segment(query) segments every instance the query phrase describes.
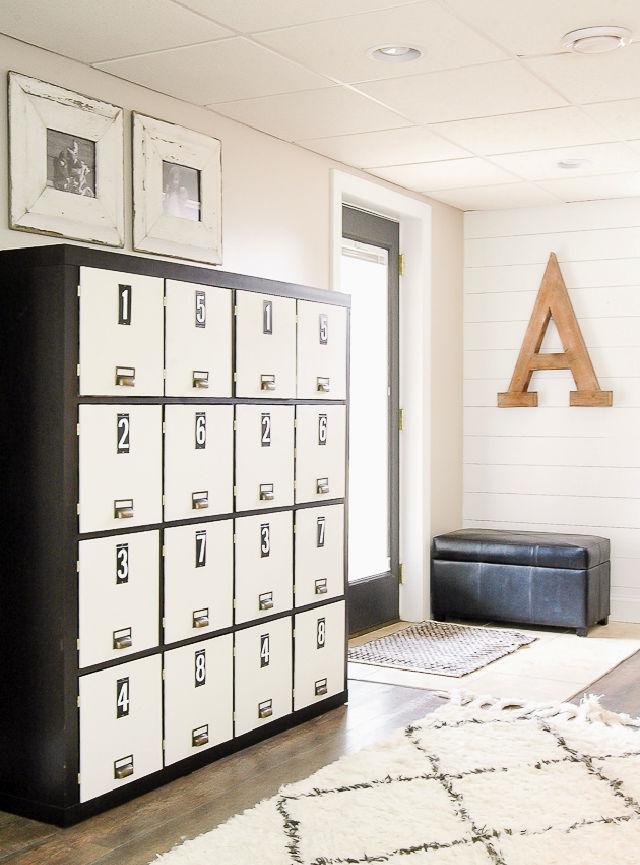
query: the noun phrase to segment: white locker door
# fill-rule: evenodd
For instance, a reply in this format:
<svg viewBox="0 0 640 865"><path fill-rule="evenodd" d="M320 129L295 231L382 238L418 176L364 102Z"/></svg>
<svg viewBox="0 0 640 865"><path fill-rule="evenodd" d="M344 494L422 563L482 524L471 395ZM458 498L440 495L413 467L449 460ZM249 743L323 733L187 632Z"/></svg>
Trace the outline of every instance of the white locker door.
<svg viewBox="0 0 640 865"><path fill-rule="evenodd" d="M236 632L235 639L235 735L239 736L290 713L292 709L292 638L291 619L287 617Z"/></svg>
<svg viewBox="0 0 640 865"><path fill-rule="evenodd" d="M296 389L296 299L245 291L236 291L236 397L295 398Z"/></svg>
<svg viewBox="0 0 640 865"><path fill-rule="evenodd" d="M164 531L164 637L167 644L233 626L233 520L223 520L168 528Z"/></svg>
<svg viewBox="0 0 640 865"><path fill-rule="evenodd" d="M165 411L165 521L177 520L223 513L230 513L233 509L233 407L228 405L189 405L167 405Z"/></svg>
<svg viewBox="0 0 640 865"><path fill-rule="evenodd" d="M237 405L236 413L236 511L293 505L294 489L294 406L256 405Z"/></svg>
<svg viewBox="0 0 640 865"><path fill-rule="evenodd" d="M343 691L345 687L345 604L343 600L299 614L295 616L295 677L294 683L295 693L294 710L298 710Z"/></svg>
<svg viewBox="0 0 640 865"><path fill-rule="evenodd" d="M80 395L159 396L164 393L164 280L160 278L92 268L80 267Z"/></svg>
<svg viewBox="0 0 640 865"><path fill-rule="evenodd" d="M346 406L337 405L300 406L296 406L296 503L343 498L345 493L346 455L345 451L346 417Z"/></svg>
<svg viewBox="0 0 640 865"><path fill-rule="evenodd" d="M165 393L169 396L231 397L232 390L232 291L224 288L167 280L166 285L166 372Z"/></svg>
<svg viewBox="0 0 640 865"><path fill-rule="evenodd" d="M291 511L268 513L237 519L235 524L236 544L235 623L247 622L291 609L293 602L293 515Z"/></svg>
<svg viewBox="0 0 640 865"><path fill-rule="evenodd" d="M327 507L314 507L297 510L295 516L295 602L298 607L344 594L344 505L334 505Z"/></svg>
<svg viewBox="0 0 640 865"><path fill-rule="evenodd" d="M162 406L144 405L80 405L79 410L79 517L80 533L158 523L162 521Z"/></svg>
<svg viewBox="0 0 640 865"><path fill-rule="evenodd" d="M81 677L79 685L80 713L80 801L85 802L162 768L162 671L160 655L154 655Z"/></svg>
<svg viewBox="0 0 640 865"><path fill-rule="evenodd" d="M298 329L297 396L301 399L346 399L347 316L347 311L344 307L310 301L298 300Z"/></svg>
<svg viewBox="0 0 640 865"><path fill-rule="evenodd" d="M191 644L166 652L164 656L164 682L165 765L169 765L233 738L233 636L231 634Z"/></svg>
<svg viewBox="0 0 640 865"><path fill-rule="evenodd" d="M159 642L159 568L160 540L158 531L148 531L79 541L79 664L81 668L118 658L156 646Z"/></svg>

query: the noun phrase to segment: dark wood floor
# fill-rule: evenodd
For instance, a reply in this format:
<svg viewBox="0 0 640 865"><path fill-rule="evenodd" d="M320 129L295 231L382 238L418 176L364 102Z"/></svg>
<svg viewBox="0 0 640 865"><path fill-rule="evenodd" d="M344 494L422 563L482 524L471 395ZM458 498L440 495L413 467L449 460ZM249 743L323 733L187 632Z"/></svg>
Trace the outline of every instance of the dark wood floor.
<svg viewBox="0 0 640 865"><path fill-rule="evenodd" d="M0 813L0 863L15 865L148 865L158 853L166 851L182 840L209 830L233 815L276 793L281 784L302 779L329 762L383 738L391 731L421 717L442 704L442 699L428 691L381 684L351 681L349 704L271 740L229 757L125 805L71 828L62 830L22 818ZM604 695L602 703L610 709L640 716L640 656L639 652L591 686L588 692Z"/></svg>

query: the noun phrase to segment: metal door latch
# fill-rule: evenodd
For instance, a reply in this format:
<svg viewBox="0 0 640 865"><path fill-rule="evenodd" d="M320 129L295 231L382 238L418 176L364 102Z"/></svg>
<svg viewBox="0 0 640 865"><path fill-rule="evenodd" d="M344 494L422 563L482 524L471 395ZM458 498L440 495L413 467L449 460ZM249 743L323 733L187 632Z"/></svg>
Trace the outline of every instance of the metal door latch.
<svg viewBox="0 0 640 865"><path fill-rule="evenodd" d="M209 608L205 608L193 612L192 619L192 624L193 628L201 628L209 626Z"/></svg>
<svg viewBox="0 0 640 865"><path fill-rule="evenodd" d="M259 497L260 501L274 501L274 484L260 484L259 493Z"/></svg>
<svg viewBox="0 0 640 865"><path fill-rule="evenodd" d="M115 371L115 384L118 386L131 387L135 386L135 368L124 366L116 366Z"/></svg>
<svg viewBox="0 0 640 865"><path fill-rule="evenodd" d="M205 745L209 743L208 725L203 725L203 726L196 728L192 731L192 743L193 747L200 747Z"/></svg>
<svg viewBox="0 0 640 865"><path fill-rule="evenodd" d="M267 592L259 595L259 609L262 611L269 610L273 608L273 592Z"/></svg>
<svg viewBox="0 0 640 865"><path fill-rule="evenodd" d="M329 485L328 478L318 478L317 481L317 495L324 495L329 493Z"/></svg>
<svg viewBox="0 0 640 865"><path fill-rule="evenodd" d="M208 500L208 491L201 491L192 493L192 509L207 509L209 505Z"/></svg>
<svg viewBox="0 0 640 865"><path fill-rule="evenodd" d="M129 626L129 628L118 630L113 632L113 649L118 650L127 649L132 647L132 630Z"/></svg>
<svg viewBox="0 0 640 865"><path fill-rule="evenodd" d="M272 703L272 699L269 699L258 704L258 718L263 719L272 716L273 712Z"/></svg>
<svg viewBox="0 0 640 865"><path fill-rule="evenodd" d="M130 519L134 517L134 504L132 499L127 500L114 500L114 519Z"/></svg>
<svg viewBox="0 0 640 865"><path fill-rule="evenodd" d="M209 375L208 371L193 371L192 375L192 379L193 387L196 388L207 389L209 386Z"/></svg>
<svg viewBox="0 0 640 865"><path fill-rule="evenodd" d="M133 754L115 761L114 762L114 779L123 779L134 774L134 767Z"/></svg>
<svg viewBox="0 0 640 865"><path fill-rule="evenodd" d="M275 375L271 374L262 374L260 381L260 389L263 391L274 391L276 386L276 380Z"/></svg>
<svg viewBox="0 0 640 865"><path fill-rule="evenodd" d="M315 695L319 696L327 694L328 687L327 686L327 679L323 678L315 682Z"/></svg>

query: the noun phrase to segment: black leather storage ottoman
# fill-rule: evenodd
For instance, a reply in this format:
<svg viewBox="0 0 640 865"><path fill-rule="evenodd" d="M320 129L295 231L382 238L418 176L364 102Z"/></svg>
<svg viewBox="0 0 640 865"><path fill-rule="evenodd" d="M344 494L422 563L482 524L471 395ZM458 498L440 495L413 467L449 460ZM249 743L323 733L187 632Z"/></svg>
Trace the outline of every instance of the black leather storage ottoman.
<svg viewBox="0 0 640 865"><path fill-rule="evenodd" d="M606 624L610 611L610 540L599 536L492 530L469 529L455 531L435 537L432 542L431 592L433 619L456 618L555 626L575 629L578 636L586 636L588 628L595 624Z"/></svg>

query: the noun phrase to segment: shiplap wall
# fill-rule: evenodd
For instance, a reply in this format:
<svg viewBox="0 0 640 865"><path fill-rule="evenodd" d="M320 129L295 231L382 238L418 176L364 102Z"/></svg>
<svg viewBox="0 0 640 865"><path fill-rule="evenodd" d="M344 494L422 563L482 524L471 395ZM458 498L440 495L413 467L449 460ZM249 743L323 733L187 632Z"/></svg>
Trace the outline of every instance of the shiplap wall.
<svg viewBox="0 0 640 865"><path fill-rule="evenodd" d="M504 211L472 212L465 215L464 377L464 526L601 534L612 539L612 618L640 623L640 198ZM539 408L496 408L496 394L507 389L548 256L555 251L602 389L614 390L614 408L569 408L569 390L574 388L570 372L536 372L529 389L539 391ZM553 322L542 350L563 350Z"/></svg>

